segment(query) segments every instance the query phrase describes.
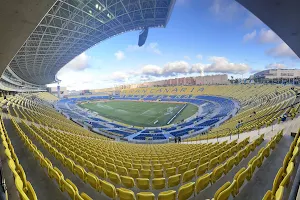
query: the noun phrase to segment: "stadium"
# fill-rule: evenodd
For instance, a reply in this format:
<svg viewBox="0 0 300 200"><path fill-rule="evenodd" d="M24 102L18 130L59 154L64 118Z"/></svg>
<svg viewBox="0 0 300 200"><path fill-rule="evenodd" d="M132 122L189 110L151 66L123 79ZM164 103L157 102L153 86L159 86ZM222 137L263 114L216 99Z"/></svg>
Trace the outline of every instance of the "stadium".
<svg viewBox="0 0 300 200"><path fill-rule="evenodd" d="M130 71L134 76L141 75L136 82L113 84L108 87L88 88L78 91L69 91L58 77L60 70L68 67L79 56L96 45L107 45L107 41L125 42L117 39L128 33L139 31L138 45L126 48L126 57L122 51L115 53L119 66L125 66L127 60L140 59L143 52L162 55L156 44L148 45L146 41L151 34L155 35L158 28L162 28L158 34L167 31L178 5L183 5L187 1L163 0L52 0L34 1L9 1L0 7L0 42L0 62L2 75L0 81L0 101L2 110L0 119L1 147L0 173L1 177L0 200L29 200L70 200L112 199L125 200L177 200L208 199L221 200L236 199L291 200L300 199L300 170L299 166L300 130L300 101L299 70L290 68L284 69L278 63L266 67L253 75L253 83L236 79L224 68L230 66L237 70L241 68L251 71L244 63L235 64L223 58L210 57L214 64L196 64L182 69L186 62L169 63L163 68L148 64L144 71ZM298 28L298 20L300 5L298 1L282 1L236 0L243 9L247 9L268 26L282 39L291 51L283 53L296 63L300 56ZM226 62L222 69L215 73L216 62ZM83 80L85 72L80 64L76 69ZM244 38L245 43L256 37L256 31ZM277 56L282 52L273 49L265 53ZM106 75L96 74L97 79L105 79L100 85L108 81ZM78 78L71 86L85 84ZM89 70L105 72L88 66ZM131 76L117 73L126 79ZM197 55L197 59L203 60L203 55ZM214 74L204 75L205 70ZM155 75L156 79L144 80ZM67 70L69 78L74 74ZM219 14L219 7L215 10L211 9ZM193 59L185 55L187 61ZM179 63L181 68L173 68ZM52 88L46 84L56 84ZM106 46L103 55L109 50ZM162 40L169 40L170 35ZM136 56L129 57L130 52ZM264 41L262 36L259 41Z"/></svg>

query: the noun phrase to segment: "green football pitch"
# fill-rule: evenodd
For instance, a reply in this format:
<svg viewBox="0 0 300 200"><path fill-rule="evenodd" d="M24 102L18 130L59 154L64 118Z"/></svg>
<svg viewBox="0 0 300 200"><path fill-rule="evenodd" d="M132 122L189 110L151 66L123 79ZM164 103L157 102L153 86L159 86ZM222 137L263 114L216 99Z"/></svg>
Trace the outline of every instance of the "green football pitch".
<svg viewBox="0 0 300 200"><path fill-rule="evenodd" d="M107 118L112 120L135 126L148 127L154 127L167 125L168 121L185 105L181 103L150 102L134 101L108 101L106 102L92 102L80 104L78 105L82 107L98 113L99 115ZM171 123L177 123L191 116L197 112L198 107L192 104L188 104L180 113Z"/></svg>

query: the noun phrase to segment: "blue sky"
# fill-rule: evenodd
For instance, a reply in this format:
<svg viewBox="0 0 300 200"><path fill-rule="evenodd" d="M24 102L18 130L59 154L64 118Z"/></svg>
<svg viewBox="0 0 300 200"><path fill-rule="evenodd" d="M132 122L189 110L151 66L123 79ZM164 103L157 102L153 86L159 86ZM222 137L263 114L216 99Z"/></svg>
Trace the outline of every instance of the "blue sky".
<svg viewBox="0 0 300 200"><path fill-rule="evenodd" d="M58 72L58 78L62 80L61 85L73 90L104 88L122 84L128 84L176 77L204 75L226 73L235 77L247 77L254 72L268 68L299 68L299 60L288 46L272 31L251 13L233 0L177 0L170 20L166 28L150 28L146 44L141 48L137 46L139 32L130 32L117 36L98 44L77 57Z"/></svg>

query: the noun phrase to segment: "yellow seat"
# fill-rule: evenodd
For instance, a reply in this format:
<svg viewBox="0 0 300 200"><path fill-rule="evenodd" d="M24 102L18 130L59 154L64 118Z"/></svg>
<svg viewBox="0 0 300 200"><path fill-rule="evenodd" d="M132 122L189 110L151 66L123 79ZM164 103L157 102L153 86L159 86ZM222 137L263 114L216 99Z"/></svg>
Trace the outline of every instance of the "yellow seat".
<svg viewBox="0 0 300 200"><path fill-rule="evenodd" d="M27 191L27 195L30 200L37 200L37 197L35 192L30 182L28 180L26 184Z"/></svg>
<svg viewBox="0 0 300 200"><path fill-rule="evenodd" d="M208 186L211 182L211 174L213 173L208 173L200 177L196 180L195 189L195 190L197 194Z"/></svg>
<svg viewBox="0 0 300 200"><path fill-rule="evenodd" d="M168 177L172 176L176 174L176 167L170 167L172 168L167 168L166 171L166 176Z"/></svg>
<svg viewBox="0 0 300 200"><path fill-rule="evenodd" d="M208 167L208 162L205 163L197 167L196 172L197 177L201 176L207 171Z"/></svg>
<svg viewBox="0 0 300 200"><path fill-rule="evenodd" d="M19 194L22 200L30 200L28 196L26 194L24 190L24 186L22 181L19 176L16 176L15 179L15 184Z"/></svg>
<svg viewBox="0 0 300 200"><path fill-rule="evenodd" d="M68 183L71 181L68 179L64 180L62 180L62 187L61 187L63 192L66 191L69 195L71 199L75 200L76 192L77 187L76 189L75 189L72 184Z"/></svg>
<svg viewBox="0 0 300 200"><path fill-rule="evenodd" d="M85 193L83 192L79 195L81 196L83 200L94 200Z"/></svg>
<svg viewBox="0 0 300 200"><path fill-rule="evenodd" d="M90 172L88 172L85 177L86 179L85 181L91 185L92 187L98 191L100 191L101 187L100 189L100 182L97 176Z"/></svg>
<svg viewBox="0 0 300 200"><path fill-rule="evenodd" d="M135 186L134 179L132 177L126 176L120 176L121 180L121 181L124 187L125 186L127 188L133 188Z"/></svg>
<svg viewBox="0 0 300 200"><path fill-rule="evenodd" d="M214 200L221 200L221 198L219 198L220 194L224 191L229 187L231 186L230 182L229 181L227 182L220 187L216 192L214 196Z"/></svg>
<svg viewBox="0 0 300 200"><path fill-rule="evenodd" d="M218 165L219 162L218 157L216 157L211 160L210 161L208 165L208 168L209 170L212 169L217 165Z"/></svg>
<svg viewBox="0 0 300 200"><path fill-rule="evenodd" d="M176 186L180 184L181 174L177 174L177 175L170 176L168 179L168 186L169 188L172 187Z"/></svg>
<svg viewBox="0 0 300 200"><path fill-rule="evenodd" d="M112 184L106 181L102 180L100 182L103 193L109 197L113 199L115 199L117 194L116 191L115 186Z"/></svg>
<svg viewBox="0 0 300 200"><path fill-rule="evenodd" d="M139 178L140 177L139 170L137 169L129 168L129 175L134 178Z"/></svg>
<svg viewBox="0 0 300 200"><path fill-rule="evenodd" d="M74 174L78 175L82 180L85 180L85 176L86 172L84 168L80 166L75 164L74 167Z"/></svg>
<svg viewBox="0 0 300 200"><path fill-rule="evenodd" d="M274 197L275 195L275 194L279 187L281 182L282 182L283 178L284 170L282 166L278 171L274 179L273 183L272 192L271 192Z"/></svg>
<svg viewBox="0 0 300 200"><path fill-rule="evenodd" d="M294 169L294 163L292 162L291 161L288 165L288 166L286 170L286 174L285 176L280 184L280 186L288 187L291 175Z"/></svg>
<svg viewBox="0 0 300 200"><path fill-rule="evenodd" d="M176 200L176 191L172 190L167 190L169 191L164 191L159 193L158 198L158 200Z"/></svg>
<svg viewBox="0 0 300 200"><path fill-rule="evenodd" d="M117 171L119 175L127 176L128 174L128 172L126 168L121 166L117 166Z"/></svg>
<svg viewBox="0 0 300 200"><path fill-rule="evenodd" d="M188 164L188 168L189 170L197 167L199 163L199 159L197 159L192 161Z"/></svg>
<svg viewBox="0 0 300 200"><path fill-rule="evenodd" d="M63 161L65 161L65 165L73 174L74 172L74 167L75 163L73 162L74 161L68 158L67 158Z"/></svg>
<svg viewBox="0 0 300 200"><path fill-rule="evenodd" d="M149 178L150 180L151 176L151 170L142 169L140 172L141 179L142 178Z"/></svg>
<svg viewBox="0 0 300 200"><path fill-rule="evenodd" d="M278 190L276 192L275 196L275 200L282 200L283 198L284 190L284 186L280 186Z"/></svg>
<svg viewBox="0 0 300 200"><path fill-rule="evenodd" d="M102 178L105 179L107 178L107 172L103 167L97 166L95 167L96 171L96 174Z"/></svg>
<svg viewBox="0 0 300 200"><path fill-rule="evenodd" d="M54 168L50 167L48 170L48 174L49 178L54 178L59 186L61 187L61 181L65 178L63 177L58 173L60 172L57 172Z"/></svg>
<svg viewBox="0 0 300 200"><path fill-rule="evenodd" d="M212 173L211 178L212 183L216 182L223 174L224 172L224 168L225 164L223 165L221 165L215 168Z"/></svg>
<svg viewBox="0 0 300 200"><path fill-rule="evenodd" d="M161 170L162 168L162 164L154 164L153 167L154 170Z"/></svg>
<svg viewBox="0 0 300 200"><path fill-rule="evenodd" d="M136 178L136 184L139 189L144 190L148 190L150 187L149 179L147 178Z"/></svg>
<svg viewBox="0 0 300 200"><path fill-rule="evenodd" d="M195 182L188 182L190 183L186 183L186 184L181 186L178 191L178 200L185 200L189 198L194 192Z"/></svg>
<svg viewBox="0 0 300 200"><path fill-rule="evenodd" d="M230 196L233 192L236 182L235 179L227 188L220 192L220 193L215 200L228 200Z"/></svg>
<svg viewBox="0 0 300 200"><path fill-rule="evenodd" d="M153 177L156 178L162 178L164 175L164 171L162 170L153 170Z"/></svg>
<svg viewBox="0 0 300 200"><path fill-rule="evenodd" d="M265 194L262 200L272 200L272 193L269 189Z"/></svg>
<svg viewBox="0 0 300 200"><path fill-rule="evenodd" d="M134 200L136 199L135 196L134 192L128 189L122 188L117 188L117 193L120 200Z"/></svg>
<svg viewBox="0 0 300 200"><path fill-rule="evenodd" d="M188 165L188 163L184 163L186 164L182 164L178 166L178 173L181 174L182 174L187 171Z"/></svg>
<svg viewBox="0 0 300 200"><path fill-rule="evenodd" d="M121 182L121 178L120 180L119 174L115 173L116 172L107 171L108 179L115 184L120 184Z"/></svg>
<svg viewBox="0 0 300 200"><path fill-rule="evenodd" d="M185 172L184 173L182 179L182 183L185 183L192 180L195 176L195 174L196 168L194 168L189 170Z"/></svg>
<svg viewBox="0 0 300 200"><path fill-rule="evenodd" d="M165 178L155 178L153 179L152 180L152 188L155 189L161 189L165 188Z"/></svg>
<svg viewBox="0 0 300 200"><path fill-rule="evenodd" d="M137 196L137 200L155 200L155 195L151 192L140 192L135 196Z"/></svg>
<svg viewBox="0 0 300 200"><path fill-rule="evenodd" d="M107 170L112 172L116 172L117 170L115 165L110 163L106 163L106 166Z"/></svg>

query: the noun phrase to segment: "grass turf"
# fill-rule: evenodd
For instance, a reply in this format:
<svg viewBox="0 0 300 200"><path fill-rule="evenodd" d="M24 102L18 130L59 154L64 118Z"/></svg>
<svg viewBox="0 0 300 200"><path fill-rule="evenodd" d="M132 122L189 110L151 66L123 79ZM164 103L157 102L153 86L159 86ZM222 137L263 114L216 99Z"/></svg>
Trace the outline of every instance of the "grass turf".
<svg viewBox="0 0 300 200"><path fill-rule="evenodd" d="M150 127L162 126L167 125L167 123L185 104L177 103L151 102L124 101L109 101L105 102L91 102L78 105L82 107L96 112L100 115L109 119L131 125L145 127L145 126ZM174 119L172 123L176 123L191 116L196 113L198 109L196 105L188 104L175 119ZM154 124L157 119L158 123Z"/></svg>

